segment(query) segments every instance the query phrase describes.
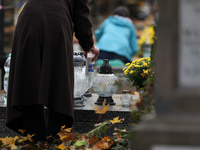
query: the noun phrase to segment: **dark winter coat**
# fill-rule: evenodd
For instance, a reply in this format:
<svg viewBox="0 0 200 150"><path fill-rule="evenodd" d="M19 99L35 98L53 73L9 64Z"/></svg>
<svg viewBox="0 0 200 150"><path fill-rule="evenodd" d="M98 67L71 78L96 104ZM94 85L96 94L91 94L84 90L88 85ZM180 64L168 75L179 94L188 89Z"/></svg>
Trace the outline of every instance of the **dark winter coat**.
<svg viewBox="0 0 200 150"><path fill-rule="evenodd" d="M15 31L12 51L10 72L9 79L7 107L7 120L6 125L10 128L16 131L20 128L20 112L21 108L32 105L42 104L51 109L55 110L60 113L70 116L73 123L73 104L74 82L73 49L73 31L84 51L88 51L93 46L92 29L92 25L89 19L89 15L88 0L28 0L18 19Z"/></svg>

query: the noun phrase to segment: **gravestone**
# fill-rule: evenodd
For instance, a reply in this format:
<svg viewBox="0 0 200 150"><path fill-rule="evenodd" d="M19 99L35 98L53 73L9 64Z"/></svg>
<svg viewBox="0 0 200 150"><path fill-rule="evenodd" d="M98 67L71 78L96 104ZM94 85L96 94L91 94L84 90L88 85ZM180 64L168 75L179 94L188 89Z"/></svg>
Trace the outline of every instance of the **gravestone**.
<svg viewBox="0 0 200 150"><path fill-rule="evenodd" d="M156 68L155 103L156 115L152 118L145 119L142 123L133 129L132 138L132 149L135 150L191 150L200 150L200 75L200 0L158 0L159 20L157 37Z"/></svg>

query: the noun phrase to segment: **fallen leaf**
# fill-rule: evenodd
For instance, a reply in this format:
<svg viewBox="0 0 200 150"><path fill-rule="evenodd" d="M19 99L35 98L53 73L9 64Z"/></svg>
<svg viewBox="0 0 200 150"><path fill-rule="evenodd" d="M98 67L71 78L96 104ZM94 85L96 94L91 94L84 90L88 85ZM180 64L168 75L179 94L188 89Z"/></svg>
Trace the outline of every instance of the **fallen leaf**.
<svg viewBox="0 0 200 150"><path fill-rule="evenodd" d="M95 144L92 148L92 150L103 150L100 148L96 145Z"/></svg>
<svg viewBox="0 0 200 150"><path fill-rule="evenodd" d="M122 136L117 133L116 137L117 137L118 140L117 141L119 144L121 141Z"/></svg>
<svg viewBox="0 0 200 150"><path fill-rule="evenodd" d="M84 145L88 145L87 144L85 140L80 140L82 141L78 141L72 145L79 147Z"/></svg>
<svg viewBox="0 0 200 150"><path fill-rule="evenodd" d="M66 132L71 132L71 129L73 128L68 128L64 129Z"/></svg>
<svg viewBox="0 0 200 150"><path fill-rule="evenodd" d="M26 138L28 138L26 139L30 141L33 142L32 137L36 134L30 135L28 134Z"/></svg>
<svg viewBox="0 0 200 150"><path fill-rule="evenodd" d="M119 117L117 117L112 120L109 121L113 124L118 123L122 123L120 122L124 121L124 118L119 120Z"/></svg>
<svg viewBox="0 0 200 150"><path fill-rule="evenodd" d="M16 135L13 139L14 139L15 142L16 140L20 138L17 136Z"/></svg>
<svg viewBox="0 0 200 150"><path fill-rule="evenodd" d="M70 150L76 150L76 146L70 146L70 148L69 146Z"/></svg>
<svg viewBox="0 0 200 150"><path fill-rule="evenodd" d="M65 135L59 138L61 139L59 140L66 141L68 137L68 135Z"/></svg>
<svg viewBox="0 0 200 150"><path fill-rule="evenodd" d="M29 141L33 142L32 137L36 134L30 135L28 134L26 137L22 136L21 135L20 139L18 139L19 144L20 143L28 140Z"/></svg>
<svg viewBox="0 0 200 150"><path fill-rule="evenodd" d="M139 92L133 91L132 90L132 94L135 95L139 95Z"/></svg>
<svg viewBox="0 0 200 150"><path fill-rule="evenodd" d="M111 140L109 136L105 137L104 136L102 140L104 140L108 142L112 141Z"/></svg>
<svg viewBox="0 0 200 150"><path fill-rule="evenodd" d="M22 134L26 131L22 129L21 129L17 130Z"/></svg>
<svg viewBox="0 0 200 150"><path fill-rule="evenodd" d="M54 147L58 149L65 150L66 149L64 145L65 144L62 144L58 146L56 146Z"/></svg>
<svg viewBox="0 0 200 150"><path fill-rule="evenodd" d="M17 150L18 147L14 144L11 145L11 150Z"/></svg>
<svg viewBox="0 0 200 150"><path fill-rule="evenodd" d="M89 140L89 144L91 145L96 143L99 139L98 137L91 137Z"/></svg>
<svg viewBox="0 0 200 150"><path fill-rule="evenodd" d="M13 138L6 136L8 137L2 138L1 139L3 144L6 145L8 144L9 145L15 144L15 142Z"/></svg>
<svg viewBox="0 0 200 150"><path fill-rule="evenodd" d="M102 149L108 149L112 146L113 142L114 141L108 142L106 140L102 140L98 142L95 144L95 145Z"/></svg>
<svg viewBox="0 0 200 150"><path fill-rule="evenodd" d="M108 103L106 107L106 98L103 103L103 108L102 110L99 106L95 105L94 107L95 113L100 114L105 114L109 109L110 105Z"/></svg>
<svg viewBox="0 0 200 150"><path fill-rule="evenodd" d="M68 141L69 140L73 141L75 138L73 134L74 133L70 133L72 128L66 128L66 130L64 125L63 127L62 125L61 130L57 135L59 135L60 139L60 140L64 141Z"/></svg>

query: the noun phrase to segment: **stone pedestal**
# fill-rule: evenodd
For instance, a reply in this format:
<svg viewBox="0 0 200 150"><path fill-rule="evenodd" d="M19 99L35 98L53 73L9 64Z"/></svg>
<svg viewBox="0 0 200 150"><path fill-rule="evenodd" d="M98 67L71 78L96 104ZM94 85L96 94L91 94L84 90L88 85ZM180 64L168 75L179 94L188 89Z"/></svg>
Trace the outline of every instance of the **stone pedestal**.
<svg viewBox="0 0 200 150"><path fill-rule="evenodd" d="M200 117L198 116L194 117L193 115L189 116L177 116L169 116L161 117L157 116L153 118L150 118L146 120L140 125L135 127L135 128L133 132L133 139L132 149L135 150L153 150L153 147L158 146L163 147L163 149L167 145L172 147L175 146L188 147L199 146L199 150L200 150L200 141L199 143L200 135ZM188 150L192 150L190 149L185 149ZM172 149L167 149L170 150Z"/></svg>

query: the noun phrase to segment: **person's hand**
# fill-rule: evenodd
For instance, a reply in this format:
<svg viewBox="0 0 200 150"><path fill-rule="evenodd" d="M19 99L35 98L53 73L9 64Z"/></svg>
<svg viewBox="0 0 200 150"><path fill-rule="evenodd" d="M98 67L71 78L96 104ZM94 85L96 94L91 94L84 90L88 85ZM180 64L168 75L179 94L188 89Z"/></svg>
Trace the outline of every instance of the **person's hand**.
<svg viewBox="0 0 200 150"><path fill-rule="evenodd" d="M85 54L85 58L87 58L87 54L90 52L94 54L94 56L92 60L92 61L96 61L98 57L99 53L99 49L95 46L94 46L89 50L91 51L85 52L84 56Z"/></svg>

